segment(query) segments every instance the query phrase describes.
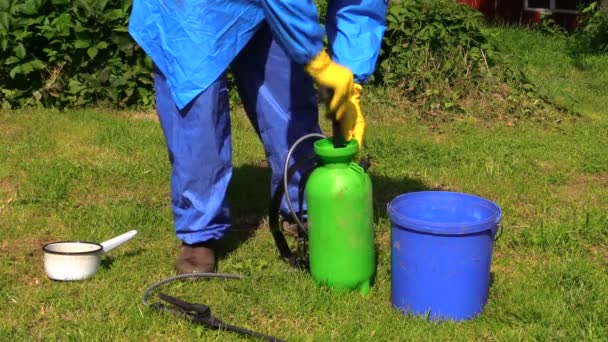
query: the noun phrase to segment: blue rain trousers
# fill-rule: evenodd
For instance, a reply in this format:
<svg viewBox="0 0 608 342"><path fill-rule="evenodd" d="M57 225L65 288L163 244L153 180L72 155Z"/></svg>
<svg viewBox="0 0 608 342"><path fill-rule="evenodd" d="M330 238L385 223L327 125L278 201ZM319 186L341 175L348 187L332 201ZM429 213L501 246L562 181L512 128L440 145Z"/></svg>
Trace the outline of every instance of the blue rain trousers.
<svg viewBox="0 0 608 342"><path fill-rule="evenodd" d="M155 83L157 106L161 125L166 141L172 167L171 176L171 194L176 234L179 239L189 244L215 239L220 239L231 224L230 213L226 196L229 182L232 174L231 151L231 137L227 82L225 72L181 110L172 95L171 86L159 68L155 68ZM271 192L276 190L282 177L282 169L289 147L300 137L309 133L319 133L317 99L312 80L305 72L303 66L292 61L283 49L273 37L268 25L262 25L232 63L231 68L235 77L237 87L248 117L262 141L272 173ZM313 153L312 142L300 146L293 159L298 160ZM289 191L292 199L297 198L297 186L302 175L297 171L292 180ZM283 200L281 209L285 216L289 212Z"/></svg>

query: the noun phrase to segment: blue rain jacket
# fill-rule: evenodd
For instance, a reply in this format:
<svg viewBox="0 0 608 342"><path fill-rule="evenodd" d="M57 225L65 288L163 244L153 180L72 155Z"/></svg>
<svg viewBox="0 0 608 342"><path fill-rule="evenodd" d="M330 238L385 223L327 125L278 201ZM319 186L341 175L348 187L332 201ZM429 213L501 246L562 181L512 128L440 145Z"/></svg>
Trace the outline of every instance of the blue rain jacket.
<svg viewBox="0 0 608 342"><path fill-rule="evenodd" d="M268 22L276 39L283 47L291 59L298 63L304 64L308 62L322 50L324 32L319 23L316 7L312 0L134 0L129 25L129 32L136 41L148 54L159 69L167 78L172 94L178 107L183 108L196 96L204 90L224 72L235 57L251 38L263 20Z"/></svg>
<svg viewBox="0 0 608 342"><path fill-rule="evenodd" d="M329 0L326 21L326 28L332 59L348 68L353 72L356 82L362 84L366 83L374 72L386 26L386 17L388 6L388 0Z"/></svg>

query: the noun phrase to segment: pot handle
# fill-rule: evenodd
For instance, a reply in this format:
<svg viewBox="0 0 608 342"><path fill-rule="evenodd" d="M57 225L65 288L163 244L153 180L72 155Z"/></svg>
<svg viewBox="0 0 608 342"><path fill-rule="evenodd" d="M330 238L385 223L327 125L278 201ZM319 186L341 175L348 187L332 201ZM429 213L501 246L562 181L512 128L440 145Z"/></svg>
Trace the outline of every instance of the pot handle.
<svg viewBox="0 0 608 342"><path fill-rule="evenodd" d="M103 248L103 252L106 253L122 244L126 242L136 235L138 231L134 230L132 230L128 232L101 243L101 244Z"/></svg>

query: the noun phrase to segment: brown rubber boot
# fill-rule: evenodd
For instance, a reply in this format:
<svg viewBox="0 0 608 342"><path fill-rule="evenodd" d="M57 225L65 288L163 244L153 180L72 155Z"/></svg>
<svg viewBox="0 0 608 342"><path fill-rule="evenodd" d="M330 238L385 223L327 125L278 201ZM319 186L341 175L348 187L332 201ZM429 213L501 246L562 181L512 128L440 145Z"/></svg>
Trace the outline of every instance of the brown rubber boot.
<svg viewBox="0 0 608 342"><path fill-rule="evenodd" d="M199 243L190 245L183 243L179 254L176 261L176 270L177 274L204 273L210 273L215 272L215 245L214 241L209 241L207 242Z"/></svg>

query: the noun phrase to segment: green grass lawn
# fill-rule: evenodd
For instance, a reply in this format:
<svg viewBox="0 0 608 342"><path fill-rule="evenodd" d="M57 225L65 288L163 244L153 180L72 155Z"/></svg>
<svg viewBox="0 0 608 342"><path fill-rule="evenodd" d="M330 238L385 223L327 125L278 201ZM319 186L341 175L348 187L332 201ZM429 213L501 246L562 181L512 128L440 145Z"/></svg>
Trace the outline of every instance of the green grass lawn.
<svg viewBox="0 0 608 342"><path fill-rule="evenodd" d="M521 121L517 125L483 124L467 119L443 124L439 129L415 120L409 110L373 101L365 103L368 120L368 153L373 156L372 176L377 217L375 228L379 256L377 280L369 297L315 287L309 274L290 269L279 257L266 224L269 176L260 143L239 109L233 115L235 173L230 193L237 230L228 234L229 244L220 259L219 272L244 275L246 279L171 283L162 289L169 294L210 305L215 314L225 321L290 340L392 341L403 340L605 340L608 335L608 174L607 57L586 57L587 68L578 68L556 42L515 29L495 30L505 41L515 61L551 98L561 99L583 114L580 118L553 123ZM105 110L20 110L0 113L0 328L0 340L240 340L239 335L207 330L170 316L159 315L141 304L141 294L149 285L171 275L179 243L174 236L169 201L169 164L163 139L155 114L127 113ZM477 194L497 202L504 211L503 232L495 247L489 301L482 315L470 321L437 323L403 315L390 306L390 224L385 211L386 203L399 194L422 189L446 189ZM99 242L134 228L140 232L133 240L107 254L96 276L83 282L53 282L44 275L41 246L50 241L79 239Z"/></svg>

